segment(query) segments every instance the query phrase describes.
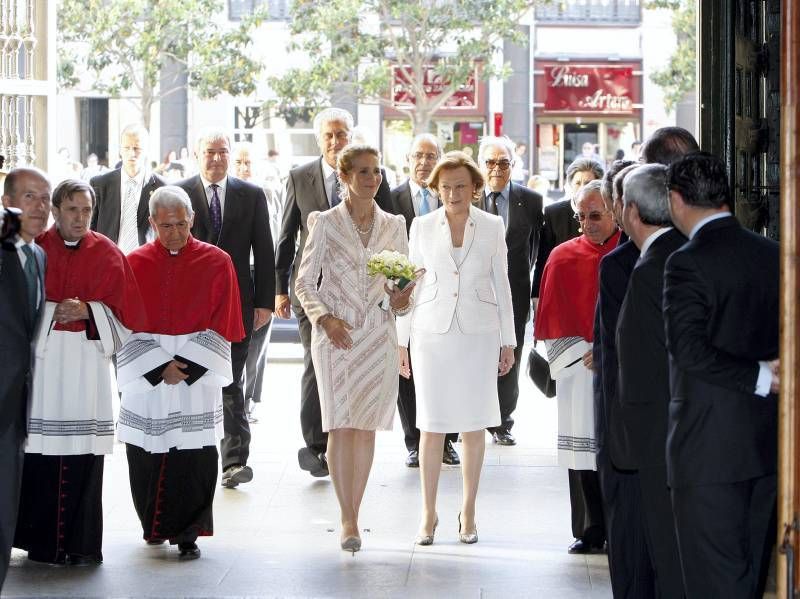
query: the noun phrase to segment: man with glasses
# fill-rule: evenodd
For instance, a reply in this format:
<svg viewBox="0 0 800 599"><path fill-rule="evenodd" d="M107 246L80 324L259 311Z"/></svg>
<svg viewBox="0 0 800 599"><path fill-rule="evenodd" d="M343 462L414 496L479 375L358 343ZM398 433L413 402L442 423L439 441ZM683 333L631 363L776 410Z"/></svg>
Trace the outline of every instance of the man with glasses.
<svg viewBox="0 0 800 599"><path fill-rule="evenodd" d="M513 141L505 137L484 137L479 147L479 163L487 182L482 200L482 209L500 216L505 223L509 281L511 288L516 338L515 360L514 365L508 373L498 378L498 391L501 419L500 427L489 429L494 443L507 446L517 444L511 432L514 422L512 414L516 407L519 391L519 366L521 362L526 325L530 317L531 275L537 253L543 221L543 200L541 196L524 186L510 181L515 154Z"/></svg>
<svg viewBox="0 0 800 599"><path fill-rule="evenodd" d="M600 181L594 180L582 187L577 196L575 218L582 226L582 235L558 246L552 251L542 274L540 301L537 308L535 326L535 339L545 341L552 377L557 383L558 415L558 464L568 469L573 535L575 539L568 549L569 553L587 553L602 549L605 541L605 529L601 494L595 459L596 443L593 385L594 312L598 294L598 271L600 260L617 246L620 235L611 212L603 201Z"/></svg>
<svg viewBox="0 0 800 599"><path fill-rule="evenodd" d="M391 190L392 207L395 214L402 214L405 218L408 231L414 218L428 213L439 208L441 203L435 191L428 188L427 179L442 154L442 150L438 137L426 132L415 137L407 157L410 179ZM412 378L399 377L398 410L403 428L408 455L405 462L408 467L418 467L420 432L416 425L416 398L412 371ZM443 453L443 464L460 465L460 459L452 444L457 440L457 434L451 433L446 436Z"/></svg>
<svg viewBox="0 0 800 599"><path fill-rule="evenodd" d="M119 246L123 253L127 254L146 242L150 226L148 220L148 201L151 194L158 188L167 184L166 180L156 174L147 172L147 150L149 135L147 129L140 125L130 124L123 129L120 138L121 167L93 178L89 182L95 192L96 200L90 228L108 237Z"/></svg>
<svg viewBox="0 0 800 599"><path fill-rule="evenodd" d="M221 459L223 468L222 485L230 489L253 478L253 471L247 464L251 436L246 410L243 386L243 372L247 358L251 333L269 324L275 304L274 248L269 226L267 201L263 190L259 187L228 174L230 157L230 140L226 131L210 129L200 132L196 147L196 157L200 171L198 175L181 181L177 185L185 190L191 199L195 215L191 232L196 239L215 245L230 255L237 275L246 338L231 345L231 358L233 369L233 382L223 389L224 438L221 444ZM250 252L253 256L253 273L251 277Z"/></svg>

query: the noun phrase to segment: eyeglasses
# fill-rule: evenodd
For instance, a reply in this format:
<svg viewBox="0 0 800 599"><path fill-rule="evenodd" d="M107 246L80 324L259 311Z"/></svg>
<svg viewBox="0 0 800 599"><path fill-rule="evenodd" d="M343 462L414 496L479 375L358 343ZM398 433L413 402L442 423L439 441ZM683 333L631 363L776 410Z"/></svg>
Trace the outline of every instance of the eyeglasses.
<svg viewBox="0 0 800 599"><path fill-rule="evenodd" d="M583 222L587 219L592 222L600 222L609 211L607 210L601 212L597 211L586 214L580 213L575 213L573 216L574 219L579 222Z"/></svg>
<svg viewBox="0 0 800 599"><path fill-rule="evenodd" d="M438 160L438 154L432 153L414 152L411 156L415 161L420 162L424 160L431 162Z"/></svg>
<svg viewBox="0 0 800 599"><path fill-rule="evenodd" d="M497 167L499 170L504 171L508 169L511 165L510 161L505 159L497 161L497 160L488 159L484 161L486 166L490 171Z"/></svg>

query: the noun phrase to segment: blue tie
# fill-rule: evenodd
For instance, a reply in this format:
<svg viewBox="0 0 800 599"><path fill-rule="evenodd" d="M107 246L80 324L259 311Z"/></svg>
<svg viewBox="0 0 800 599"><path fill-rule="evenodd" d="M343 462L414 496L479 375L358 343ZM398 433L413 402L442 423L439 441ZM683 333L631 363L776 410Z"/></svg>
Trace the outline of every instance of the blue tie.
<svg viewBox="0 0 800 599"><path fill-rule="evenodd" d="M339 186L339 181L337 173L334 170L334 180L331 194L330 203L331 209L337 205L341 202L341 199L338 192Z"/></svg>
<svg viewBox="0 0 800 599"><path fill-rule="evenodd" d="M26 257L24 271L27 282L27 293L29 305L32 314L36 313L38 306L38 277L34 254L32 250L28 244L24 244L21 248Z"/></svg>
<svg viewBox="0 0 800 599"><path fill-rule="evenodd" d="M217 190L219 186L216 184L211 184L212 192L212 196L210 204L210 215L212 227L214 234L214 240L215 244L218 239L222 224L222 218L221 205Z"/></svg>
<svg viewBox="0 0 800 599"><path fill-rule="evenodd" d="M419 215L421 216L426 214L431 211L428 199L430 193L427 188L420 188L421 200L419 210Z"/></svg>

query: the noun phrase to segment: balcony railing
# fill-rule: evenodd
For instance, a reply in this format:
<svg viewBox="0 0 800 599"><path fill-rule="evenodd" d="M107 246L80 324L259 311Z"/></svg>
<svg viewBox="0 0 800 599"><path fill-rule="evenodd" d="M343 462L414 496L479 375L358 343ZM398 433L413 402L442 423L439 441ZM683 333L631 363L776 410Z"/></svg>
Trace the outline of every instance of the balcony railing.
<svg viewBox="0 0 800 599"><path fill-rule="evenodd" d="M554 0L549 4L535 7L535 20L540 24L601 25L638 25L641 20L641 0Z"/></svg>
<svg viewBox="0 0 800 599"><path fill-rule="evenodd" d="M53 109L55 92L53 61L53 48L47 41L49 36L54 37L54 30L49 30L54 22L54 7L46 0L0 0L0 155L5 157L5 169L31 164L46 168L48 149L48 112Z"/></svg>

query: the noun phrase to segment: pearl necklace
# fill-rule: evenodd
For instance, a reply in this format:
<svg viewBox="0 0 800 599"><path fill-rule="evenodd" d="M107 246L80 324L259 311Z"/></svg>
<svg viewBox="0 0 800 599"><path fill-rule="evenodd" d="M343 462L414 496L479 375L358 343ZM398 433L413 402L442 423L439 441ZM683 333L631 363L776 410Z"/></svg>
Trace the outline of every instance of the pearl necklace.
<svg viewBox="0 0 800 599"><path fill-rule="evenodd" d="M350 212L350 216L352 225L355 231L360 235L366 236L370 234L373 229L375 221L375 211L373 203L372 212L372 217L369 226L365 229L361 229L358 225L353 217L352 212Z"/></svg>

